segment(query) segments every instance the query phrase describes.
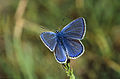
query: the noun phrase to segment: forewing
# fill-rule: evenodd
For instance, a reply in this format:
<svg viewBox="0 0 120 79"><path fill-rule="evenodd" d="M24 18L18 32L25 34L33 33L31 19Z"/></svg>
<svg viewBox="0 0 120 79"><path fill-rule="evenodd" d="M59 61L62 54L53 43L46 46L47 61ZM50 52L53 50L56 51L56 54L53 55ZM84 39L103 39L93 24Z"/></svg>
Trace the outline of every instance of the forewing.
<svg viewBox="0 0 120 79"><path fill-rule="evenodd" d="M81 39L79 40L83 39L86 31L86 24L84 18L79 18L75 20L70 23L63 28L61 32L63 33L65 37L67 37L75 39Z"/></svg>
<svg viewBox="0 0 120 79"><path fill-rule="evenodd" d="M81 56L84 52L84 47L81 41L73 39L68 39L64 40L66 42L64 43L67 51L68 57L73 59L78 57Z"/></svg>
<svg viewBox="0 0 120 79"><path fill-rule="evenodd" d="M56 58L56 60L60 63L66 63L67 59L66 54L66 52L63 47L60 43L61 42L58 42L55 48L55 50L54 54Z"/></svg>
<svg viewBox="0 0 120 79"><path fill-rule="evenodd" d="M41 39L46 46L47 47L51 50L49 51L54 51L55 47L57 43L57 41L56 34L53 32L43 32L40 36Z"/></svg>

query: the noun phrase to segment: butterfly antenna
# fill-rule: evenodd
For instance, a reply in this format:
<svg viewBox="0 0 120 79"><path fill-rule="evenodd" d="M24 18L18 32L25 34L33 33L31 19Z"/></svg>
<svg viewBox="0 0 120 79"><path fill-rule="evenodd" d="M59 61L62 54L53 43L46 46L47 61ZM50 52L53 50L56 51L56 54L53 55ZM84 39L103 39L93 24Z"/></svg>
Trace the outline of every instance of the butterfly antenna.
<svg viewBox="0 0 120 79"><path fill-rule="evenodd" d="M57 30L61 30L68 17L64 17L62 20L61 24L62 23L61 25L60 23L60 28Z"/></svg>

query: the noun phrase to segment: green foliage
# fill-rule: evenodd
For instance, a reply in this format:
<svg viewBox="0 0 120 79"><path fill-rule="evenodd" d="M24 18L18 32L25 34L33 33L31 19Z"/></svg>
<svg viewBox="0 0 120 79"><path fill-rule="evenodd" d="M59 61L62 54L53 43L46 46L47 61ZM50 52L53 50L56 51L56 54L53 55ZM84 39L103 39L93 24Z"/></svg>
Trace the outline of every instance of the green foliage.
<svg viewBox="0 0 120 79"><path fill-rule="evenodd" d="M69 79L75 79L75 77L73 71L73 70L70 66L70 62L66 62L68 63L62 64L64 69L65 69L67 76L71 78Z"/></svg>
<svg viewBox="0 0 120 79"><path fill-rule="evenodd" d="M67 77L63 68L59 63L57 63L54 57L53 53L50 52L44 45L40 39L39 36L42 32L47 31L51 31L55 32L57 28L59 30L60 30L67 24L73 20L79 17L84 17L86 21L86 33L85 37L82 41L85 47L85 52L82 56L75 60L71 60L71 67L72 67L74 71L75 78L78 79L120 79L120 23L120 10L119 12L120 6L120 0L4 0L0 0L0 79L67 79ZM68 67L67 71L66 72L70 75L73 71Z"/></svg>

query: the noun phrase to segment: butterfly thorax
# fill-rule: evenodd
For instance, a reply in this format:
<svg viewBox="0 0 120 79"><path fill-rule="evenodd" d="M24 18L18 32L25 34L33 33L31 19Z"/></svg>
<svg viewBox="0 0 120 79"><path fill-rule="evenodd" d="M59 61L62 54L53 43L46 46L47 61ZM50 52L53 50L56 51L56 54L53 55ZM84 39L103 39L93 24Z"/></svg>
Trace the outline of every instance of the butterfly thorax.
<svg viewBox="0 0 120 79"><path fill-rule="evenodd" d="M61 32L57 32L56 35L58 40L62 40L63 38L63 34Z"/></svg>

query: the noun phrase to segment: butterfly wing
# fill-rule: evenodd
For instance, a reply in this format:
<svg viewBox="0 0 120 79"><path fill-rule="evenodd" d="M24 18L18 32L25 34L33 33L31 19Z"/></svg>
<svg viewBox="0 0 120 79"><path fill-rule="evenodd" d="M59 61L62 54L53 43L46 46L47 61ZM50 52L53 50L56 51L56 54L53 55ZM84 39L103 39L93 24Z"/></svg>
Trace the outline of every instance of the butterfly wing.
<svg viewBox="0 0 120 79"><path fill-rule="evenodd" d="M46 46L47 47L51 50L49 51L54 51L55 47L57 43L56 33L52 32L43 32L40 36L41 39Z"/></svg>
<svg viewBox="0 0 120 79"><path fill-rule="evenodd" d="M60 63L66 63L67 59L66 54L66 52L63 47L58 40L56 47L55 48L54 56L55 54L56 60Z"/></svg>
<svg viewBox="0 0 120 79"><path fill-rule="evenodd" d="M78 57L82 55L84 52L84 47L82 43L83 42L78 41L80 40L72 39L65 39L64 42L68 56L68 57L73 59Z"/></svg>
<svg viewBox="0 0 120 79"><path fill-rule="evenodd" d="M84 18L79 18L75 20L70 23L63 28L61 32L63 33L65 37L67 37L75 39L81 39L79 40L83 39L86 31L86 24Z"/></svg>

